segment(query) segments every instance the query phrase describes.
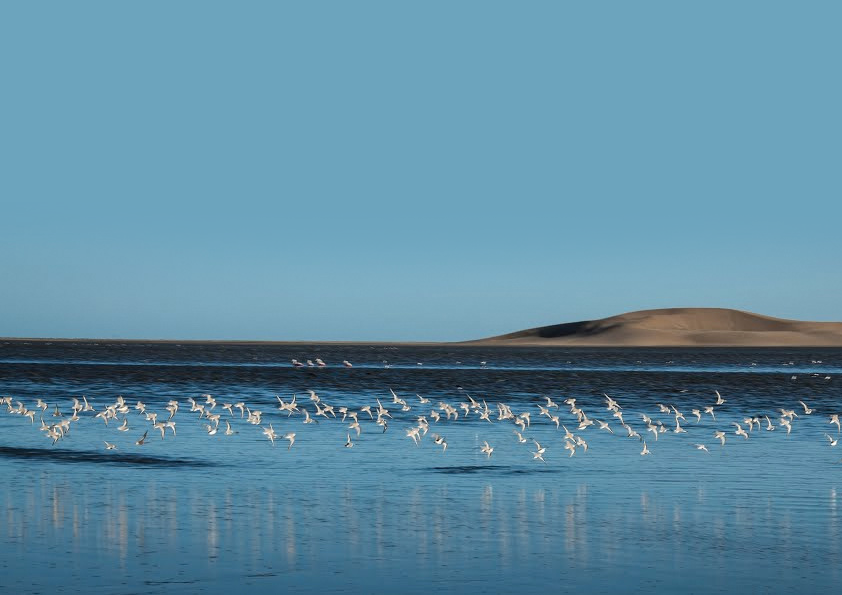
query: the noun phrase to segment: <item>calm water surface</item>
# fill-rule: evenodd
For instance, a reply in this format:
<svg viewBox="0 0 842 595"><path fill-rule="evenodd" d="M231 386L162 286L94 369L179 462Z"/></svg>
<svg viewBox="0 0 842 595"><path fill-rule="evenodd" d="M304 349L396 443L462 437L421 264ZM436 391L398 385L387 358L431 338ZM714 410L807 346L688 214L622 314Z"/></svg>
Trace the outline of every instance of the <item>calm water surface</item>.
<svg viewBox="0 0 842 595"><path fill-rule="evenodd" d="M39 396L49 404L43 420L52 424L55 405L68 417L72 398L86 396L98 411L122 394L131 406L139 399L164 418L167 400L180 400L176 437L151 431L146 446L133 445L150 424L132 408L128 433L85 413L55 447L29 419L0 410L0 588L3 592L186 593L290 589L302 592L511 592L582 591L592 593L660 589L669 592L835 592L841 580L842 447L832 447L824 434L838 435L828 416L841 411L842 350L822 349L514 349L463 347L309 346L35 343L0 342L0 397L7 395L33 409ZM306 394L312 388L326 403L357 409L380 398L394 418L386 433L361 413L362 434L346 449L347 424L332 418L310 426L277 410L276 394L313 407ZM288 451L284 440L273 447L257 427L229 416L235 436L208 435L186 398L212 393L220 403L243 401L279 433L297 432L296 444ZM436 423L417 448L404 431L441 401L458 406L468 395L488 401L495 424L472 416ZM518 444L512 423L495 421L498 401L533 415L526 436L546 446L545 464L532 459L533 443ZM791 432L754 430L748 440L735 436L732 422L767 413L777 426L781 407L798 411ZM561 431L538 411L545 394L560 404L560 421L587 440L590 449L568 458ZM687 416L686 434L663 433L656 442L645 429L640 412L673 428L673 416L659 413L657 403L673 404ZM640 457L641 442L628 438L604 406L606 392L622 405L626 420L645 437L652 456ZM591 418L609 420L616 435L592 427L580 433L563 399L573 396ZM714 404L717 389L728 402L697 424L689 409ZM327 361L327 368L292 368L290 359ZM409 402L409 413L391 402L390 387ZM431 442L432 431L447 438L447 452ZM712 436L715 429L728 432L725 448ZM490 460L479 449L486 439L495 448ZM804 400L815 412L806 416L797 401ZM117 444L119 451L105 451L103 440ZM710 454L695 449L697 443L707 444ZM432 400L421 406L417 394Z"/></svg>

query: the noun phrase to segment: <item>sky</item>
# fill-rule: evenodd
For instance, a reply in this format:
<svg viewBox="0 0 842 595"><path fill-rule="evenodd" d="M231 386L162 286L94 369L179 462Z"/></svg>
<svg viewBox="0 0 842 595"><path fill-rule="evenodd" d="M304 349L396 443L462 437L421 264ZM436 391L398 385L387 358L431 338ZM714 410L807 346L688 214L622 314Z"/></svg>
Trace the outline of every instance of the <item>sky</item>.
<svg viewBox="0 0 842 595"><path fill-rule="evenodd" d="M842 321L842 80L839 76L841 2L712 1L524 2L465 1L397 2L200 2L5 2L0 5L0 336L189 339L434 341L478 338L546 324L598 318L638 309L697 306L737 308L785 318Z"/></svg>

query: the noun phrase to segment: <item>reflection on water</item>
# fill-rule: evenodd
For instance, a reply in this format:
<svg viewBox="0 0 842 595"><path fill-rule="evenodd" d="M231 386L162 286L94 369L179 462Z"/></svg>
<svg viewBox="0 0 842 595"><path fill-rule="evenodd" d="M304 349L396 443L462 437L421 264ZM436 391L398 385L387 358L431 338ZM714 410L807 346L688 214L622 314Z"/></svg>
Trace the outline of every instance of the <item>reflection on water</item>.
<svg viewBox="0 0 842 595"><path fill-rule="evenodd" d="M225 485L211 492L160 487L155 481L128 486L113 485L99 492L66 482L66 478L37 474L17 478L3 489L6 513L0 534L7 558L33 555L33 545L41 545L39 556L49 561L49 571L39 573L6 563L1 585L8 589L48 589L70 584L87 585L104 568L117 573L126 590L170 591L178 585L191 585L190 591L219 591L226 584L248 579L253 585L293 586L315 591L336 588L392 589L407 583L409 591L421 590L421 576L446 585L512 584L511 572L517 571L517 583L537 590L564 569L573 584L599 589L613 585L644 586L650 580L670 590L682 583L665 572L661 578L639 577L643 568L720 576L722 585L740 583L743 570L764 584L791 585L794 580L770 558L797 565L814 587L831 587L839 577L838 500L835 485L794 507L773 497L765 508L739 501L733 508L706 505L696 497L678 500L667 493L647 489L628 491L619 499L608 495L610 486L600 482L532 487L498 486L488 483L454 486L416 486L406 495L386 487L376 494L360 494L351 484L331 486L308 495L290 493L282 488L260 489L245 485ZM447 569L448 583L442 582L442 570ZM597 569L599 577L586 575Z"/></svg>

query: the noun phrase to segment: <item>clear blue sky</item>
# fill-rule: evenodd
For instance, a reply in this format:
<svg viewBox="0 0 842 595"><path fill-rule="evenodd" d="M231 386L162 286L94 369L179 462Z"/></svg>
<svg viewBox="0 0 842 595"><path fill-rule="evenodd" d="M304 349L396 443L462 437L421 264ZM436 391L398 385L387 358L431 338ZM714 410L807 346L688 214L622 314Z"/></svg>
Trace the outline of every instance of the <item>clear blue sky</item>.
<svg viewBox="0 0 842 595"><path fill-rule="evenodd" d="M842 112L840 2L366 2L5 2L0 5L0 108L0 336L319 340L457 340L647 308L679 306L735 307L793 319L842 320Z"/></svg>

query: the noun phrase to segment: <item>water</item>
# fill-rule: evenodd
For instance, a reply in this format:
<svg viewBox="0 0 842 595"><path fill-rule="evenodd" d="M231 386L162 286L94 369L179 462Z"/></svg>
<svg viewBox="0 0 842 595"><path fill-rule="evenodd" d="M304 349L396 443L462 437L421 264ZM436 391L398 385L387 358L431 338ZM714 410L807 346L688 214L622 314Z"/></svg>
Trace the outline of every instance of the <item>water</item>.
<svg viewBox="0 0 842 595"><path fill-rule="evenodd" d="M130 405L140 399L164 418L166 400L178 398L177 436L162 440L154 429L143 448L133 444L150 425L132 408L127 433L86 413L54 447L28 418L0 411L0 515L0 588L3 592L184 593L291 589L305 592L548 591L621 592L648 589L701 593L835 590L840 578L842 481L842 448L831 447L824 433L837 436L828 414L842 411L839 379L842 349L563 349L375 346L28 343L0 341L0 392L33 408L39 396L50 405L43 418L52 424L55 404L68 416L72 397L86 397L98 410L122 394ZM546 446L545 464L531 458L535 445L517 443L511 422L482 422L477 416L435 424L417 448L404 430L441 400L457 405L469 395L489 402L495 421L497 401L532 414L527 436ZM275 393L287 400L293 393L314 412L306 390L315 390L326 403L358 409L379 397L394 417L386 433L361 413L362 434L346 449L347 425L331 418L309 426L278 411ZM292 450L281 440L274 448L256 427L229 416L236 436L209 435L186 399L212 393L220 403L244 401L280 433L297 432ZM777 426L781 407L798 411L791 435L755 429L748 440L735 436L732 422L767 413ZM561 422L588 441L589 450L568 458L560 431L537 411L544 394L559 403ZM641 421L640 411L674 428L673 417L658 412L657 403L673 404L687 416L686 434L664 433L655 442ZM652 456L640 457L641 442L628 438L604 406L603 391L619 401L628 421L645 437ZM615 435L592 427L580 433L562 400L572 396L591 418L610 420ZM714 403L716 389L728 401L697 424L689 409ZM320 357L329 367L293 369L290 360ZM391 401L390 386L413 408L405 414ZM447 452L431 442L432 431L447 438ZM728 432L724 449L711 435L716 428ZM490 460L479 449L485 439L495 448ZM816 410L804 416L799 398ZM115 443L119 450L105 451L103 439ZM705 443L711 454L696 450L694 443ZM422 407L416 393L432 400ZM354 368L337 365L346 358Z"/></svg>

